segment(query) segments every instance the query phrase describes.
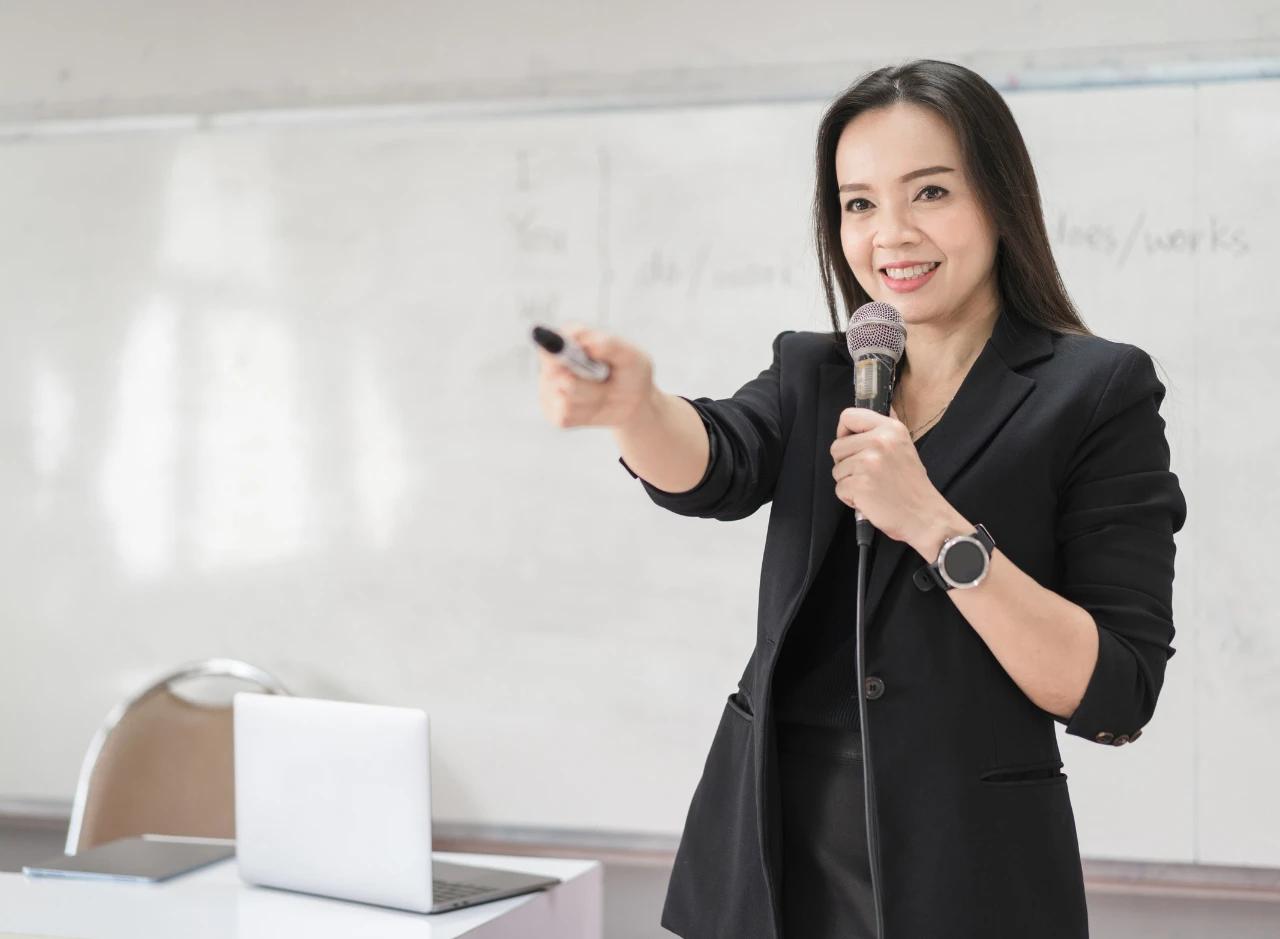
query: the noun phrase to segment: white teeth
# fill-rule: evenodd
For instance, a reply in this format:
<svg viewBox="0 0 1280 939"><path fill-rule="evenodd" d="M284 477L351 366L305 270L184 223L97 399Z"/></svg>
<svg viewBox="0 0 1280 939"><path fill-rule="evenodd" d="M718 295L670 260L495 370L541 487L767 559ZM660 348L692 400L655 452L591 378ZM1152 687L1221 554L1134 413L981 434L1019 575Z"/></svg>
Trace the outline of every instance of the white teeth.
<svg viewBox="0 0 1280 939"><path fill-rule="evenodd" d="M885 273L892 279L904 280L917 278L937 267L938 262L931 262L926 264L918 265L909 268L895 269L886 269Z"/></svg>

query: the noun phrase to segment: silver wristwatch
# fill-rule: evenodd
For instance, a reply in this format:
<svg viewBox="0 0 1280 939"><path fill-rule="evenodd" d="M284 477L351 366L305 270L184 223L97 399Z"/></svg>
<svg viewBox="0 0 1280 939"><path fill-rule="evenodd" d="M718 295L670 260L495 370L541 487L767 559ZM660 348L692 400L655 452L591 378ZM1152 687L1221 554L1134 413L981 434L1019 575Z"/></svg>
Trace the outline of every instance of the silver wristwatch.
<svg viewBox="0 0 1280 939"><path fill-rule="evenodd" d="M961 535L948 538L941 547L937 560L928 567L934 584L944 590L973 588L980 584L989 571L991 554L996 544L983 524L977 524L975 532L970 535Z"/></svg>

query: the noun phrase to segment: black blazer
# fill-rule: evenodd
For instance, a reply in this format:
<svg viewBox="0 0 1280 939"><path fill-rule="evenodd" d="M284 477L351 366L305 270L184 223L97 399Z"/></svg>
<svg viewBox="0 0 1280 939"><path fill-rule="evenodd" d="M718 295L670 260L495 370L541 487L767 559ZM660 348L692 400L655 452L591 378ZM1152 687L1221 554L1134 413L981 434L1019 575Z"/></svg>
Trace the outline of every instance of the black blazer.
<svg viewBox="0 0 1280 939"><path fill-rule="evenodd" d="M1090 611L1099 628L1099 662L1066 732L1111 746L1135 740L1153 713L1174 635L1171 606L1175 543L1187 512L1158 411L1165 392L1147 353L1132 345L1046 331L1004 314L920 454L932 483L968 519L986 524L1001 551L1037 582ZM1076 830L1052 716L1026 698L943 590L924 590L913 577L926 563L909 546L878 533L864 606L867 674L883 679L883 695L867 703L881 830L885 930L889 939L1081 939L1089 931ZM661 925L687 939L776 939L779 935L777 793L770 688L778 653L846 507L835 495L830 451L841 409L853 406L852 360L840 337L828 333L784 332L774 341L772 365L728 399L691 400L708 429L712 452L706 474L694 490L672 495L641 481L653 502L681 515L736 521L772 501L759 590L757 641L736 692L730 695L691 803L667 894ZM1057 775L1011 781L1000 777L1047 766Z"/></svg>

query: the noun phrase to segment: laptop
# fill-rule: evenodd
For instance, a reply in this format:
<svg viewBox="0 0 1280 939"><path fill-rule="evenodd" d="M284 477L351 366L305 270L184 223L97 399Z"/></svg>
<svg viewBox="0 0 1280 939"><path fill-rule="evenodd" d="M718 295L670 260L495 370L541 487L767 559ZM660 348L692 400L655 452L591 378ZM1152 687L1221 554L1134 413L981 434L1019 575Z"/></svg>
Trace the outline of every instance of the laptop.
<svg viewBox="0 0 1280 939"><path fill-rule="evenodd" d="M234 840L153 835L138 837L127 837L100 844L72 855L59 855L37 864L27 865L21 869L26 876L98 879L152 883L162 882L234 856L235 852Z"/></svg>
<svg viewBox="0 0 1280 939"><path fill-rule="evenodd" d="M482 867L432 862L429 726L427 713L415 709L241 692L234 697L236 848L240 875L247 883L425 913L442 912L536 891L558 883L558 879Z"/></svg>

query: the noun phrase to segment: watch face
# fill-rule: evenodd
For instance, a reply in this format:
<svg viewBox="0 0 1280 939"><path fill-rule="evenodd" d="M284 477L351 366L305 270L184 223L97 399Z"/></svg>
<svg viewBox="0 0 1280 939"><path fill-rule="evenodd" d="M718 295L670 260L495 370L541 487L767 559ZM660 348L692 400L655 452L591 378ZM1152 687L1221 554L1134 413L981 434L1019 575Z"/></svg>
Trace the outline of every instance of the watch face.
<svg viewBox="0 0 1280 939"><path fill-rule="evenodd" d="M950 580L956 583L968 584L976 581L983 572L986 561L986 554L980 545L970 540L961 540L951 544L944 557L942 566Z"/></svg>

